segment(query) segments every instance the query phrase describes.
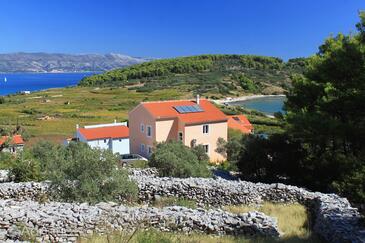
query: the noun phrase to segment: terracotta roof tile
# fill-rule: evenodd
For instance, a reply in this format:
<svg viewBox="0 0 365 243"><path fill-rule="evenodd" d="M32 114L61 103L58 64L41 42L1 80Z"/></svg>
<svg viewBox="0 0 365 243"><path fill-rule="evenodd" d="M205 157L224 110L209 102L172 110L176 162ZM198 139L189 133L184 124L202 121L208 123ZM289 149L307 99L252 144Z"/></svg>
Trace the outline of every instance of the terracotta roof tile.
<svg viewBox="0 0 365 243"><path fill-rule="evenodd" d="M246 116L242 115L234 115L232 116L228 116L228 127L232 129L240 130L243 133L247 134L252 132L253 128L252 124L249 121Z"/></svg>
<svg viewBox="0 0 365 243"><path fill-rule="evenodd" d="M13 135L11 138L10 144L24 144L24 141L21 135ZM7 140L10 137L8 136L2 136L0 139L0 146L4 144Z"/></svg>
<svg viewBox="0 0 365 243"><path fill-rule="evenodd" d="M79 128L78 130L83 137L88 140L106 139L111 138L115 139L118 138L128 138L129 136L129 128L126 126L108 126L108 127L88 128Z"/></svg>
<svg viewBox="0 0 365 243"><path fill-rule="evenodd" d="M213 122L222 121L227 121L227 118L223 112L221 111L209 101L204 99L200 99L199 106L202 108L203 112L187 113L180 113L173 107L180 106L193 106L198 104L194 101L190 100L164 101L158 102L148 102L142 103L143 107L149 111L153 117L157 120L163 119L176 118L180 119L183 123L188 124L193 124Z"/></svg>

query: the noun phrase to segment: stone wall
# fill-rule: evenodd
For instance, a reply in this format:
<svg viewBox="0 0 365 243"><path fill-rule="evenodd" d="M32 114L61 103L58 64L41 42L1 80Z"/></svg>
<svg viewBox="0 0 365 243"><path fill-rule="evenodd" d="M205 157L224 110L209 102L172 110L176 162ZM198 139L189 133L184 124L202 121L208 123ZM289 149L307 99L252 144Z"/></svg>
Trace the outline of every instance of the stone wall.
<svg viewBox="0 0 365 243"><path fill-rule="evenodd" d="M25 227L38 235L37 240L40 242L50 241L55 242L75 242L80 235L90 234L94 232L103 233L115 230L126 230L138 227L153 227L163 231L178 231L185 232L198 231L217 234L242 234L268 236L275 237L279 236L276 219L267 216L262 213L257 212L253 212L237 215L219 210L190 209L176 206L161 209L149 207L127 207L113 203L100 203L94 206L86 204L65 203L53 202L44 204L40 204L34 201L0 200L0 241L21 239L22 229Z"/></svg>
<svg viewBox="0 0 365 243"><path fill-rule="evenodd" d="M10 176L9 175L9 171L7 170L0 170L0 183L5 182L10 182L11 180Z"/></svg>
<svg viewBox="0 0 365 243"><path fill-rule="evenodd" d="M365 230L361 222L361 217L357 209L352 207L346 198L342 198L334 194L325 194L317 192L311 192L302 188L280 184L274 184L254 183L243 181L232 181L220 179L186 178L188 179L170 178L160 178L155 176L155 172L149 170L143 171L132 172L130 177L137 182L139 189L139 196L140 200L147 203L153 200L157 196L169 196L182 197L194 200L203 205L217 206L231 204L258 204L264 201L287 203L291 203L298 202L306 205L312 210L315 221L314 230L325 239L331 242L365 242ZM36 199L38 194L43 193L47 191L47 183L2 183L0 186L0 199L9 198L15 198L18 200Z"/></svg>

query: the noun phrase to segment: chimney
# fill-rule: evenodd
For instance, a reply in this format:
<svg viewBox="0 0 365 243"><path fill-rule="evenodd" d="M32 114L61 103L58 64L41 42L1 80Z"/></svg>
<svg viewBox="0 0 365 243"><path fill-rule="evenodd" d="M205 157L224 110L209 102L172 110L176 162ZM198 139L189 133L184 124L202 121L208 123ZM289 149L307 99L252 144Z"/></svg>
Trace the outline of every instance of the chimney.
<svg viewBox="0 0 365 243"><path fill-rule="evenodd" d="M79 129L79 124L76 124L76 129Z"/></svg>
<svg viewBox="0 0 365 243"><path fill-rule="evenodd" d="M200 102L200 97L198 93L196 96L196 102L199 106Z"/></svg>

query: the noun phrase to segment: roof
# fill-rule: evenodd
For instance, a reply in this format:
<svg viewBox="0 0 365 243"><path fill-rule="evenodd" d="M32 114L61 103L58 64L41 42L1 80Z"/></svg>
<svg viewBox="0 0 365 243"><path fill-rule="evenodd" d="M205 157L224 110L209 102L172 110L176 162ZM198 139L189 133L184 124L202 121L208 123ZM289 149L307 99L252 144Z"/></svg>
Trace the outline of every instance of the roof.
<svg viewBox="0 0 365 243"><path fill-rule="evenodd" d="M243 133L247 134L252 132L253 128L252 124L249 121L246 116L242 115L234 115L232 116L228 116L228 127L232 129L240 130Z"/></svg>
<svg viewBox="0 0 365 243"><path fill-rule="evenodd" d="M11 137L10 144L15 145L13 144L20 145L24 144L24 141L21 135L14 135ZM0 137L0 146L4 144L9 138L9 136L4 136Z"/></svg>
<svg viewBox="0 0 365 243"><path fill-rule="evenodd" d="M204 111L198 112L179 113L174 107L179 106L195 106L198 104L194 101L190 100L160 101L161 102L144 102L140 104L157 120L170 119L178 118L182 122L186 124L197 124L206 123L227 121L225 114L209 101L202 98L199 103L200 108Z"/></svg>
<svg viewBox="0 0 365 243"><path fill-rule="evenodd" d="M92 128L79 128L78 130L83 137L87 140L91 140L106 139L110 138L114 139L119 138L128 138L129 136L129 128L126 126L123 125L119 126L111 126Z"/></svg>

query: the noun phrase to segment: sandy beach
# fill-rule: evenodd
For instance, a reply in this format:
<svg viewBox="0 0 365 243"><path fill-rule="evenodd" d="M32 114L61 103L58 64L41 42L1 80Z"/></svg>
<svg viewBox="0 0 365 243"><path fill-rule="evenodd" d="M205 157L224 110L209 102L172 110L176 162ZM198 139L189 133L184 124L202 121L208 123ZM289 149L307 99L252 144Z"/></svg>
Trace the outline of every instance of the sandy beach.
<svg viewBox="0 0 365 243"><path fill-rule="evenodd" d="M245 101L259 98L270 97L285 97L285 95L247 95L249 96L233 97L235 98L229 97L228 97L224 99L216 100L214 100L212 101L218 104L233 103L231 102Z"/></svg>

